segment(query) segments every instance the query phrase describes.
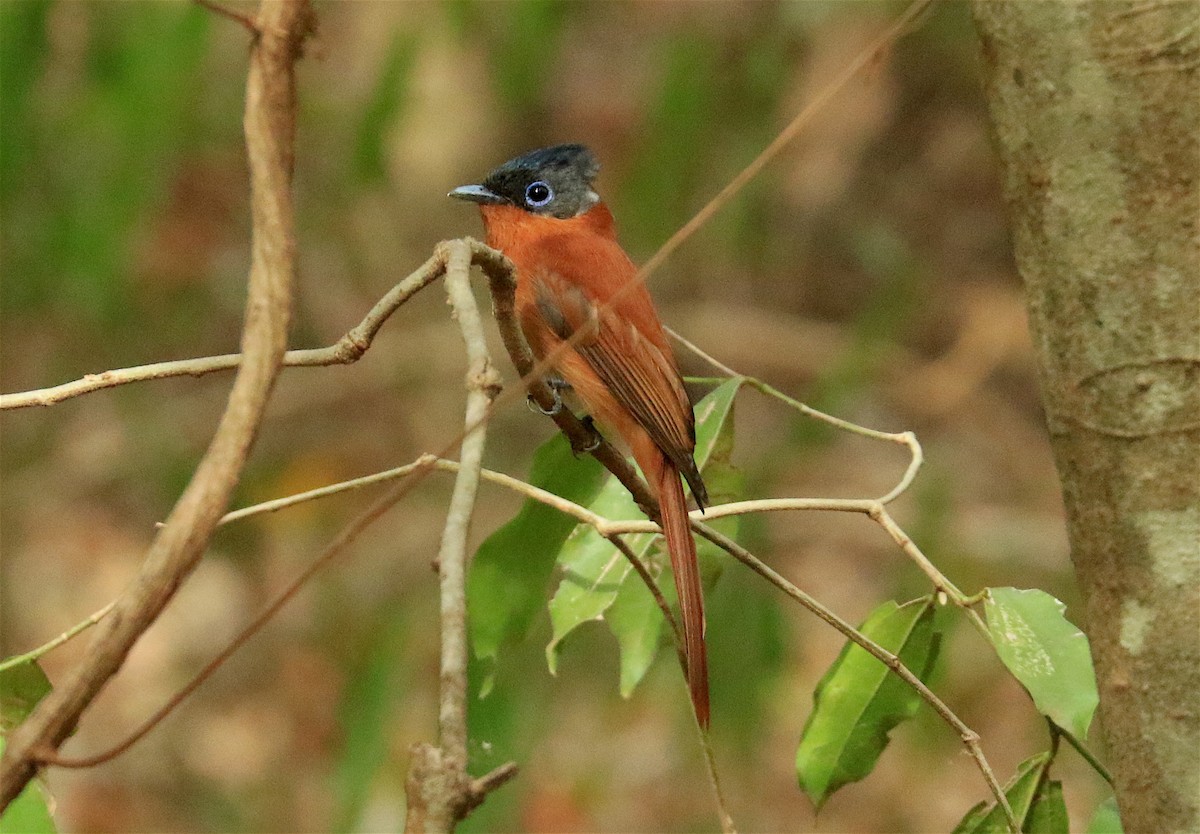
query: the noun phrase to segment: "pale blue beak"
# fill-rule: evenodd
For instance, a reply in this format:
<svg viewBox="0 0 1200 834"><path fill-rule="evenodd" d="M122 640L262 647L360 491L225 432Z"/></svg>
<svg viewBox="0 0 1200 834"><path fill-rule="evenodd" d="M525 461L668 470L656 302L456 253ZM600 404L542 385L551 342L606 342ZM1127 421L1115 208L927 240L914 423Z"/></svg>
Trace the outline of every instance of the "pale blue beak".
<svg viewBox="0 0 1200 834"><path fill-rule="evenodd" d="M473 184L461 186L449 192L447 196L475 203L492 205L508 203L507 199L499 195L482 185Z"/></svg>

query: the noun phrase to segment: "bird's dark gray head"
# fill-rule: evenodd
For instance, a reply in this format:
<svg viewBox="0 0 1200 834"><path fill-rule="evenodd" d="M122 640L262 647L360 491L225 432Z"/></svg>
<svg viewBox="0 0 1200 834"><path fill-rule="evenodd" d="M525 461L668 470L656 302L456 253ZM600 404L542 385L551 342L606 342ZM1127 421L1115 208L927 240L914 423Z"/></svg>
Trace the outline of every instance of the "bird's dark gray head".
<svg viewBox="0 0 1200 834"><path fill-rule="evenodd" d="M448 196L486 205L510 204L532 213L566 219L580 215L597 203L600 198L592 188L592 182L600 167L590 150L579 144L563 144L528 152L501 165L488 174L482 184L462 186L451 191Z"/></svg>

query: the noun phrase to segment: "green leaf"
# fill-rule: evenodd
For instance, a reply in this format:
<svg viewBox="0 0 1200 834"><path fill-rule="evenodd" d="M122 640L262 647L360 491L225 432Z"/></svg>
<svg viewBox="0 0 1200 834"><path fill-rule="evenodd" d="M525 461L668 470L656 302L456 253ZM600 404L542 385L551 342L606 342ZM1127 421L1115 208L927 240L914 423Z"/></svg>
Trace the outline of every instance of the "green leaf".
<svg viewBox="0 0 1200 834"><path fill-rule="evenodd" d="M468 606L474 654L491 670L503 645L518 641L524 637L536 613L541 610L547 586L562 544L576 525L572 518L538 501L528 499L514 518L486 539L478 550L471 566L468 584ZM574 458L566 439L557 434L538 449L534 456L530 477L532 484L576 503L587 504L600 488L606 471L591 457ZM481 694L486 694L493 682L491 673L484 676Z"/></svg>
<svg viewBox="0 0 1200 834"><path fill-rule="evenodd" d="M39 665L34 661L26 661L0 671L0 729L6 732L24 720L43 697L51 691L51 684Z"/></svg>
<svg viewBox="0 0 1200 834"><path fill-rule="evenodd" d="M1022 832L1033 831L1029 826L1035 801L1042 801L1047 805L1039 811L1039 824L1052 824L1058 812L1054 806L1055 800L1061 805L1061 784L1056 791L1044 789L1045 778L1051 759L1050 753L1044 752L1030 758L1020 764L1015 775L1004 787L1004 792ZM998 804L993 802L984 806L978 805L971 809L954 829L953 834L1002 834L1009 831L1006 816ZM1039 828L1039 832L1058 830ZM1065 806L1062 813L1065 820Z"/></svg>
<svg viewBox="0 0 1200 834"><path fill-rule="evenodd" d="M1081 740L1085 739L1098 701L1095 677L1086 636L1064 617L1065 604L1038 589L1022 590L1007 588L990 588L985 606L989 633L998 654L1007 668L1028 691L1038 709L1057 724Z"/></svg>
<svg viewBox="0 0 1200 834"><path fill-rule="evenodd" d="M620 694L627 699L649 669L657 653L662 635L664 619L651 593L642 581L628 581L623 584L606 616L607 623L618 642L620 657Z"/></svg>
<svg viewBox="0 0 1200 834"><path fill-rule="evenodd" d="M607 624L619 643L621 692L624 697L629 696L648 670L657 653L664 622L661 612L642 581L631 579L623 583L606 618ZM702 470L710 501L714 505L734 500L743 494L743 476L731 462L734 439L733 405L739 383L729 379L697 404L697 459L702 462ZM720 573L723 556L721 549L706 539L697 538L697 554L704 588L711 588ZM740 527L740 516L729 516L709 522L711 527L736 540ZM672 581L663 591L668 601L676 600ZM655 544L660 550L663 542L660 538Z"/></svg>
<svg viewBox="0 0 1200 834"><path fill-rule="evenodd" d="M968 834L975 831L982 821L985 816L989 813L990 807L987 802L981 801L968 810L968 811L953 830L952 834Z"/></svg>
<svg viewBox="0 0 1200 834"><path fill-rule="evenodd" d="M51 689L50 682L36 662L28 661L0 671L0 728L4 732L0 737L0 756L3 752L5 739L8 732L27 717L36 705ZM0 818L0 831L34 834L53 834L56 829L49 811L45 791L39 778L29 782L19 796L13 800Z"/></svg>
<svg viewBox="0 0 1200 834"><path fill-rule="evenodd" d="M591 526L580 524L568 536L559 555L558 563L565 573L549 605L552 633L551 639L546 648L547 663L552 674L556 673L558 647L565 637L585 622L600 620L615 600L625 578L633 570L626 558ZM609 520L630 520L644 517L627 491L616 479L610 477L598 495L587 508ZM626 543L636 556L644 561L654 540L653 533L625 536Z"/></svg>
<svg viewBox="0 0 1200 834"><path fill-rule="evenodd" d="M1115 797L1110 796L1098 805L1087 828L1087 834L1124 834Z"/></svg>
<svg viewBox="0 0 1200 834"><path fill-rule="evenodd" d="M895 726L914 715L921 701L916 692L859 645L849 642L817 686L814 696L814 708L808 719L795 757L799 783L818 809L836 789L867 776L889 741L888 735ZM895 655L922 680L926 680L936 660L938 637L934 627L935 607L930 598L923 598L901 605L889 600L873 611L858 630Z"/></svg>
<svg viewBox="0 0 1200 834"><path fill-rule="evenodd" d="M1069 834L1069 819L1063 795L1062 782L1055 780L1046 780L1042 785L1035 797L1023 830L1033 834Z"/></svg>
<svg viewBox="0 0 1200 834"><path fill-rule="evenodd" d="M547 662L552 673L556 671L557 653L563 639L583 623L602 619L622 594L626 595L619 615L607 620L622 649L622 693L629 694L648 668L657 650L661 616L648 591L641 597L633 591L623 591L626 585L640 583L627 559L589 525L580 525L568 537L558 561L565 574L549 605L553 636L546 648ZM697 444L694 457L710 487L710 498L721 497L721 491L730 488L730 476L710 477L710 465L727 469L732 440L732 408L741 380L724 380L695 406ZM611 476L588 508L611 520L631 520L645 517L622 484ZM651 534L625 536L626 545L645 563L657 537ZM670 600L671 587L662 588Z"/></svg>

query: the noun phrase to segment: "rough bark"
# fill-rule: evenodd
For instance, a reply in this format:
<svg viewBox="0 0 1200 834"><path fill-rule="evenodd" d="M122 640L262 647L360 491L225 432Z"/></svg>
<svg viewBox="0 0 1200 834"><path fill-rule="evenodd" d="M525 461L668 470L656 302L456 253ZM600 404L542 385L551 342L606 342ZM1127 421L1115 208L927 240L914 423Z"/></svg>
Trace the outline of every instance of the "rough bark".
<svg viewBox="0 0 1200 834"><path fill-rule="evenodd" d="M1198 234L1200 13L1192 2L977 2L973 8L982 43L988 100L997 136L1019 270L1025 284L1045 408L1066 508L1072 556L1086 605L1086 621L1101 694L1100 715L1125 831L1200 831L1200 268Z"/></svg>

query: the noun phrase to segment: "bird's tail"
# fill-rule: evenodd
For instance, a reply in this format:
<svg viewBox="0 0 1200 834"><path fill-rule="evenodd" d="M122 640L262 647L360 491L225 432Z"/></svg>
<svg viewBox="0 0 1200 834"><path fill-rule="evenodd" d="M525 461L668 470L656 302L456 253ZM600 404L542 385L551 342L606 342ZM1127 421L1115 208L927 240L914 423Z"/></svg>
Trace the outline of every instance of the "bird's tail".
<svg viewBox="0 0 1200 834"><path fill-rule="evenodd" d="M657 484L662 526L670 555L681 615L688 684L697 720L704 729L709 725L709 699L706 651L704 639L705 622L702 590L695 543L691 533L683 487L678 470L670 461L664 461Z"/></svg>

